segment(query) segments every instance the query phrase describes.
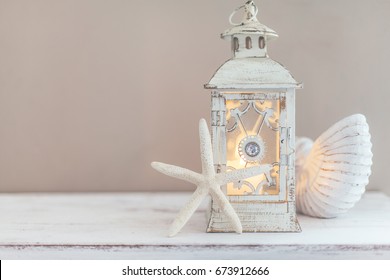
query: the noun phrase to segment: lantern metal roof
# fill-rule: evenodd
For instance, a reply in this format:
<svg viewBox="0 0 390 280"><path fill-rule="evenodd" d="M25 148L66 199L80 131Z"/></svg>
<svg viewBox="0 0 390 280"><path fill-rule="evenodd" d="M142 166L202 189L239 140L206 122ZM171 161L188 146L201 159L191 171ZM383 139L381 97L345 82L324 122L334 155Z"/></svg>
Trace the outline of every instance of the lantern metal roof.
<svg viewBox="0 0 390 280"><path fill-rule="evenodd" d="M258 9L252 0L247 2L235 10L229 18L230 23L234 26L221 34L221 38L233 41L233 37L237 42L237 46L232 41L232 46L234 57L226 62L219 68L205 87L207 89L268 89L291 88L301 88L302 84L298 83L284 66L268 57L267 50L267 42L278 37L275 31L260 23L257 18ZM241 23L237 24L232 22L232 18L236 12L244 7L245 12ZM252 43L259 39L264 40L264 46L257 46ZM250 40L250 47L245 46L247 38Z"/></svg>
<svg viewBox="0 0 390 280"><path fill-rule="evenodd" d="M256 17L254 19L246 20L245 20L240 24L232 27L221 34L221 38L229 40L231 40L232 36L232 35L239 34L243 34L247 35L258 34L263 35L268 40L276 39L279 35L275 31L263 24L258 21Z"/></svg>
<svg viewBox="0 0 390 280"><path fill-rule="evenodd" d="M216 72L205 88L210 89L238 89L275 88L290 88L292 87L297 88L301 87L292 76L289 71L277 62L269 58L258 58L255 57L251 58L238 58L229 60L222 65Z"/></svg>

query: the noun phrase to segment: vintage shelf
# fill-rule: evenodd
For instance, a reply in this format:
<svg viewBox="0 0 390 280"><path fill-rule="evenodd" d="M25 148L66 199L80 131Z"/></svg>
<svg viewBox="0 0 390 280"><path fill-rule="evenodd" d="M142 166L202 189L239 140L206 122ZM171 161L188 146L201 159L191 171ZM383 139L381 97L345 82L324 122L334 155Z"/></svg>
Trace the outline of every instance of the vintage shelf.
<svg viewBox="0 0 390 280"><path fill-rule="evenodd" d="M336 219L319 219L302 216L298 217L302 229L302 233L245 233L241 235L233 233L206 233L206 202L194 215L180 234L173 238L165 237L168 226L179 210L189 197L191 193L157 193L103 193L81 194L0 194L0 259L390 259L390 197L378 192L367 192L361 201L348 213Z"/></svg>

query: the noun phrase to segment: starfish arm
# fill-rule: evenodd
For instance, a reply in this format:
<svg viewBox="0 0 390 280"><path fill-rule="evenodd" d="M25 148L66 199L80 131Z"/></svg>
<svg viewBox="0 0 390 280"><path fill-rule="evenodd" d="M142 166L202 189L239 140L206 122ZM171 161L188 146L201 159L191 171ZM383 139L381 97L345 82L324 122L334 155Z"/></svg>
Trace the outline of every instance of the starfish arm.
<svg viewBox="0 0 390 280"><path fill-rule="evenodd" d="M227 199L223 192L220 190L219 185L218 187L210 189L210 193L213 199L218 205L222 211L227 217L231 224L235 232L240 233L242 233L242 227L241 222L235 211L230 203Z"/></svg>
<svg viewBox="0 0 390 280"><path fill-rule="evenodd" d="M152 162L151 165L154 169L168 176L180 179L197 185L202 182L203 177L202 175L187 169L180 167L163 163L159 162Z"/></svg>
<svg viewBox="0 0 390 280"><path fill-rule="evenodd" d="M207 123L205 119L201 119L199 123L199 132L200 144L201 156L202 168L202 172L206 177L211 176L215 174L213 158L213 153L212 149L210 133L209 132Z"/></svg>
<svg viewBox="0 0 390 280"><path fill-rule="evenodd" d="M263 173L267 172L272 169L272 165L266 164L268 165L263 165L252 167L241 169L235 170L225 173L220 173L216 175L216 179L219 185L224 185L231 182L235 182L255 176L259 175Z"/></svg>
<svg viewBox="0 0 390 280"><path fill-rule="evenodd" d="M175 236L183 227L188 221L193 214L199 206L205 197L208 193L208 189L200 188L198 187L184 207L182 208L177 216L171 225L167 236L171 237Z"/></svg>

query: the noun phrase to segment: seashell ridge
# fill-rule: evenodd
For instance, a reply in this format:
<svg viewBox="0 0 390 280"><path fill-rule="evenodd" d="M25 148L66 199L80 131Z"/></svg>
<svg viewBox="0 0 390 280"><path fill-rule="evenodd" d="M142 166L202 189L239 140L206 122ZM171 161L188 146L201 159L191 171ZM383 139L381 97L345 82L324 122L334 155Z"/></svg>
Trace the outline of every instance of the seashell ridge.
<svg viewBox="0 0 390 280"><path fill-rule="evenodd" d="M368 183L372 165L371 138L369 131L369 127L364 116L360 114L356 114L348 117L336 123L314 141L308 138L297 138L296 145L296 180L297 185L296 192L296 203L298 212L314 217L325 218L332 218L344 213L353 207L360 199Z"/></svg>

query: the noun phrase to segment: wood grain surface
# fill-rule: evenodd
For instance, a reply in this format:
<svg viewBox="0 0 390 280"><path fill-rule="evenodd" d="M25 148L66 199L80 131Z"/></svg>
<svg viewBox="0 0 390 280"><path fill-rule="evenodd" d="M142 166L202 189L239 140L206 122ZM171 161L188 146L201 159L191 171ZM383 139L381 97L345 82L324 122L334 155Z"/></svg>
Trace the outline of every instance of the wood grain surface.
<svg viewBox="0 0 390 280"><path fill-rule="evenodd" d="M240 235L233 233L205 233L207 201L203 204L180 233L174 238L166 237L168 227L181 207L191 195L190 193L104 193L82 194L0 194L0 259L390 259L390 198L381 193L369 192L363 198L349 213L334 219L319 219L303 216L298 216L302 229L302 233L245 233Z"/></svg>

